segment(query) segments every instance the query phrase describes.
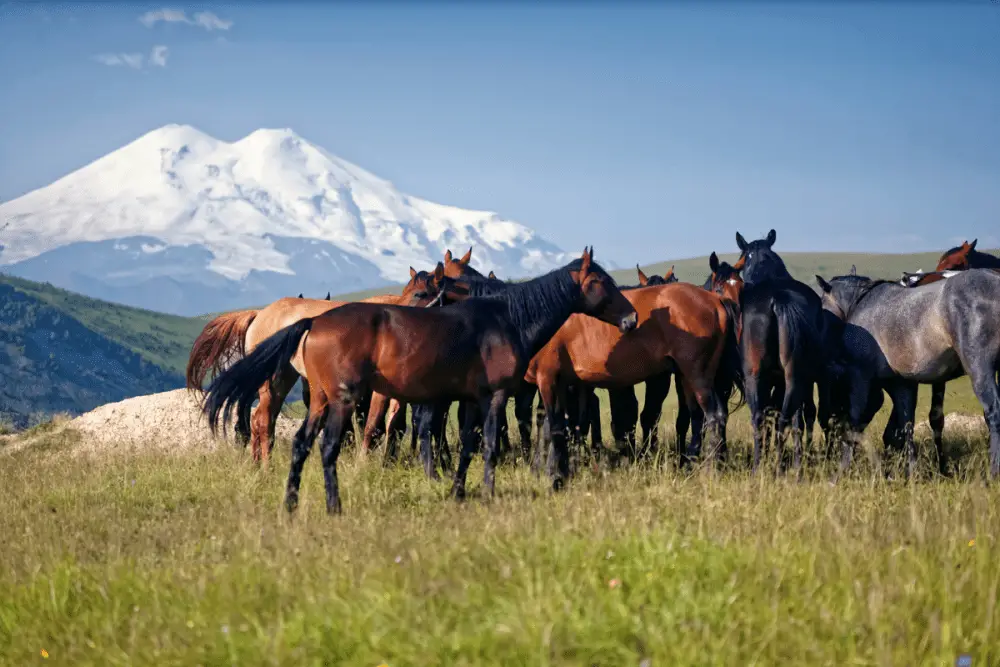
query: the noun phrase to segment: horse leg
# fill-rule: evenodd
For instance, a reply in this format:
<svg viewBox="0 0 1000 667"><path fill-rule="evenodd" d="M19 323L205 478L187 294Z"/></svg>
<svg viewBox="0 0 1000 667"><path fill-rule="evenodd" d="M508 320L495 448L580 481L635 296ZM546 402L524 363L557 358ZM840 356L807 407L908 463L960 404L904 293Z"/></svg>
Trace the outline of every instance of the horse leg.
<svg viewBox="0 0 1000 667"><path fill-rule="evenodd" d="M412 428L417 434L419 440L420 456L426 476L430 479L436 481L440 478L434 464L431 442L433 427L435 419L436 406L432 404L414 404L413 409L413 424Z"/></svg>
<svg viewBox="0 0 1000 667"><path fill-rule="evenodd" d="M861 438L864 428L862 421L870 398L871 380L855 369L851 369L849 383L849 431L844 440L840 469L833 481L835 482L849 469L855 449Z"/></svg>
<svg viewBox="0 0 1000 667"><path fill-rule="evenodd" d="M646 388L644 404L639 420L643 435L643 440L648 443L648 449L651 457L655 462L659 452L659 424L662 413L663 403L669 393L671 380L669 372L646 379Z"/></svg>
<svg viewBox="0 0 1000 667"><path fill-rule="evenodd" d="M894 405L893 411L896 415L895 423L897 436L900 436L907 455L907 468L906 475L907 479L912 479L916 473L916 452L913 434L918 387L917 383L900 380L889 384L887 388Z"/></svg>
<svg viewBox="0 0 1000 667"><path fill-rule="evenodd" d="M604 453L603 432L603 426L601 414L600 403L595 391L592 388L588 396L588 404L587 409L589 417L589 428L591 440L591 450L594 457L595 461L599 461Z"/></svg>
<svg viewBox="0 0 1000 667"><path fill-rule="evenodd" d="M691 413L686 400L681 376L677 374L677 380L675 386L677 397L678 410L675 421L676 443L676 448L678 468L682 467L686 456L687 434L690 428L691 420Z"/></svg>
<svg viewBox="0 0 1000 667"><path fill-rule="evenodd" d="M538 381L538 388L546 411L547 433L550 451L549 472L553 491L559 491L564 487L569 475L569 460L566 436L566 426L564 412L556 385L556 378L548 376L536 377Z"/></svg>
<svg viewBox="0 0 1000 667"><path fill-rule="evenodd" d="M399 446L406 432L406 425L407 403L396 399L391 399L388 404L387 415L388 419L386 425L386 438L387 442L386 457L388 461L394 461L398 455Z"/></svg>
<svg viewBox="0 0 1000 667"><path fill-rule="evenodd" d="M636 439L636 424L638 417L638 403L633 386L609 389L609 401L611 409L611 428L616 450L621 455L623 448L630 461L635 462L634 450Z"/></svg>
<svg viewBox="0 0 1000 667"><path fill-rule="evenodd" d="M484 485L490 498L495 494L495 473L498 443L499 419L500 412L506 410L507 398L506 392L502 389L495 392L489 397L481 401L480 410L486 414L483 429L485 445L484 452Z"/></svg>
<svg viewBox="0 0 1000 667"><path fill-rule="evenodd" d="M468 469L473 455L478 447L479 442L475 432L477 426L479 422L478 418L479 406L474 402L463 402L460 406L461 431L460 435L461 451L451 491L451 495L458 500L463 500L467 494L465 488Z"/></svg>
<svg viewBox="0 0 1000 667"><path fill-rule="evenodd" d="M752 467L752 474L756 474L759 469L762 455L763 443L764 411L769 401L770 395L770 388L761 376L756 373L746 373L745 378L745 395L749 413L750 412L754 443Z"/></svg>
<svg viewBox="0 0 1000 667"><path fill-rule="evenodd" d="M498 440L497 445L496 456L497 464L505 460L510 451L509 425L506 406L506 402L502 409L498 412L497 417Z"/></svg>
<svg viewBox="0 0 1000 667"><path fill-rule="evenodd" d="M378 393L373 393L369 402L369 408L365 425L361 450L363 454L367 454L373 449L377 447L379 441L384 433L385 423L390 401L389 397Z"/></svg>
<svg viewBox="0 0 1000 667"><path fill-rule="evenodd" d="M327 505L327 513L331 515L341 514L342 510L339 492L339 485L337 473L337 461L340 453L343 436L350 423L353 406L341 399L329 408L321 450Z"/></svg>
<svg viewBox="0 0 1000 667"><path fill-rule="evenodd" d="M267 420L265 425L258 422L258 433L265 434L260 437L259 444L262 464L266 465L269 460L270 452L273 447L275 430L277 419L284 401L300 376L291 366L280 370L268 382L268 399L266 411L257 413ZM303 397L308 400L310 393L308 382L303 377ZM258 403L258 411L265 402Z"/></svg>
<svg viewBox="0 0 1000 667"><path fill-rule="evenodd" d="M943 408L946 384L942 382L932 384L932 391L931 404L929 412L929 423L931 427L938 460L939 472L942 476L946 474L946 463L943 442L943 433L945 421L945 417Z"/></svg>
<svg viewBox="0 0 1000 667"><path fill-rule="evenodd" d="M781 410L776 427L775 449L777 453L779 471L784 472L784 445L789 425L793 428L793 468L798 478L802 476L802 457L803 443L802 424L804 420L804 394L807 387L811 389L812 385L796 376L796 366L794 360L790 360L785 365L784 383L785 387Z"/></svg>
<svg viewBox="0 0 1000 667"><path fill-rule="evenodd" d="M318 433L323 427L326 420L327 404L325 396L312 396L309 407L309 412L294 437L292 444L292 451L289 475L287 482L285 500L286 510L290 513L294 512L298 505L299 491L304 463L308 457Z"/></svg>
<svg viewBox="0 0 1000 667"><path fill-rule="evenodd" d="M443 403L436 406L434 412L434 417L432 425L434 435L437 440L437 447L439 463L443 471L452 472L452 461L450 447L447 438L446 429L451 406L450 403Z"/></svg>
<svg viewBox="0 0 1000 667"><path fill-rule="evenodd" d="M802 414L802 419L797 428L802 431L803 443L804 449L808 451L811 447L814 430L817 417L817 411L816 402L814 397L813 382L810 382L803 393Z"/></svg>
<svg viewBox="0 0 1000 667"><path fill-rule="evenodd" d="M518 426L522 459L524 463L529 463L532 449L532 409L537 388L533 385L523 383L514 396L514 414Z"/></svg>
<svg viewBox="0 0 1000 667"><path fill-rule="evenodd" d="M993 481L1000 473L1000 391L997 384L993 364L977 363L966 363L964 358L963 362L972 381L974 391L983 407L985 419L990 432L989 458L990 462L989 478Z"/></svg>

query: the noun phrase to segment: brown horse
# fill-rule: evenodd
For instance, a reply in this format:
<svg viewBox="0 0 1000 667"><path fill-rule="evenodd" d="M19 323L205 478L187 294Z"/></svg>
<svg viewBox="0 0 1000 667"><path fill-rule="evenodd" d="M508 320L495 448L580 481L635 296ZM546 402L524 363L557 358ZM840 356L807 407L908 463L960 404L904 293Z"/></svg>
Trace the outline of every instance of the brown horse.
<svg viewBox="0 0 1000 667"><path fill-rule="evenodd" d="M635 333L623 336L613 329L579 317L571 318L529 364L525 380L537 385L545 406L550 440L556 451L566 448L563 412L564 389L567 385L584 383L593 386L613 388L630 387L651 377L671 372L679 372L689 407L706 416L718 442L717 455L721 455L725 446L726 403L720 400L715 388L717 375L736 381L739 370L733 354L726 354L727 346L736 351L735 318L730 307L717 295L686 283L634 289L623 293L639 315L639 325ZM692 454L700 450L701 428L696 428L692 441Z"/></svg>
<svg viewBox="0 0 1000 667"><path fill-rule="evenodd" d="M193 345L186 372L187 388L201 392L204 381L211 374L214 378L230 363L244 357L270 335L299 320L314 317L348 302L287 297L278 300L261 310L231 313L220 316L208 323ZM250 441L252 457L256 461L267 461L273 444L275 424L280 408L299 376L292 367L286 367L259 387L259 404L250 417L245 431L240 431ZM362 300L368 303L417 303L429 293L437 293L436 281L440 282L444 269L440 262L438 271L413 276L400 295L378 295ZM303 386L304 401L308 399L308 383L304 379Z"/></svg>
<svg viewBox="0 0 1000 667"><path fill-rule="evenodd" d="M286 508L291 512L297 507L302 468L317 434L325 429L322 453L328 513L341 512L336 465L344 426L354 401L366 385L380 393L415 403L436 403L447 398L465 400L485 413L484 483L491 496L494 488L498 413L506 403L508 393L521 382L530 359L573 313L586 313L629 331L636 327L637 313L605 271L592 260L592 251L586 250L581 259L539 278L511 286L501 293L489 297L470 298L447 308L420 309L378 304L348 304L311 319L302 320L278 332L216 378L208 390L203 408L214 431L221 411L224 425L234 404L242 414L248 410L257 387L289 362L311 381L309 413L295 436L286 495ZM452 491L457 498L465 497L465 479L475 443L464 423L462 452ZM553 488L562 488L564 474L553 474ZM426 451L425 466L433 465Z"/></svg>

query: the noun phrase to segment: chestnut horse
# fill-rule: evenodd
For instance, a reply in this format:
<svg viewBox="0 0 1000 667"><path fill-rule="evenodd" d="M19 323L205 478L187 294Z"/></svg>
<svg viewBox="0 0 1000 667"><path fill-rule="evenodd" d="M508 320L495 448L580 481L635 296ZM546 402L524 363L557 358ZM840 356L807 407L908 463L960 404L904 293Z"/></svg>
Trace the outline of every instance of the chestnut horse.
<svg viewBox="0 0 1000 667"><path fill-rule="evenodd" d="M343 305L348 302L287 297L278 300L263 309L240 311L219 316L208 323L193 344L186 371L187 389L200 392L206 377L218 375L224 368L253 350L261 341L277 331L301 319L313 317ZM242 440L250 441L253 460L267 462L273 443L275 423L283 401L300 376L289 366L265 381L259 389L259 402L245 429L238 429ZM443 266L439 263L442 271L412 278L400 295L377 295L364 300L369 303L418 303L427 293L435 291L434 281L443 276ZM308 400L308 382L303 380L303 399Z"/></svg>
<svg viewBox="0 0 1000 667"><path fill-rule="evenodd" d="M716 390L717 375L738 384L739 367L736 361L736 319L732 310L719 296L687 283L633 289L623 293L639 315L639 326L634 334L623 336L611 328L579 317L571 318L529 364L525 380L537 385L545 406L548 431L546 438L557 452L565 450L565 423L563 409L565 386L582 383L590 386L624 388L664 373L679 371L690 407L698 406L707 418L717 440L716 456L722 456L725 448L726 403L719 400ZM701 431L698 427L692 439L692 455L700 451Z"/></svg>
<svg viewBox="0 0 1000 667"><path fill-rule="evenodd" d="M367 386L380 393L414 403L433 403L449 398L470 401L485 414L484 485L491 496L494 490L498 413L506 403L508 392L522 381L528 362L573 313L583 313L616 325L623 332L636 328L637 312L623 296L609 275L592 260L592 250L584 251L582 258L537 279L513 285L493 296L467 299L450 307L421 309L376 304L350 303L312 319L301 320L274 335L217 377L208 389L203 409L214 432L221 411L226 425L233 404L242 413L248 410L258 386L289 362L311 381L309 411L294 439L285 503L289 513L297 507L302 469L316 436L325 429L322 454L328 513L342 512L336 466L344 426L356 397ZM467 423L463 424L462 451L451 493L460 499L465 497L465 480L474 445ZM553 477L553 488L562 488L565 477L562 467ZM431 465L429 451L425 453L425 466Z"/></svg>

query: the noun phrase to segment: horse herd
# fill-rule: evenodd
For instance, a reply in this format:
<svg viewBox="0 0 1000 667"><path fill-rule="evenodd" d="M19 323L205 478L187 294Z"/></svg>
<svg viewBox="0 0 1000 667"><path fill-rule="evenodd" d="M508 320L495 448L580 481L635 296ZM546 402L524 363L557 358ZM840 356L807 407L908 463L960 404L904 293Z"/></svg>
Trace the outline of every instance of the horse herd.
<svg viewBox="0 0 1000 667"><path fill-rule="evenodd" d="M486 493L492 494L499 456L511 453L506 404L512 397L523 459L537 471L546 454L553 490L562 489L570 475L568 437L591 435L593 452L604 452L595 388L608 389L614 438L625 445L612 455L637 458L636 421L642 429L644 451L658 451L657 424L673 378L678 396L677 461L685 467L701 456L703 437L714 460L725 458L729 402L735 391L748 403L753 433L752 471L758 472L765 443L773 436L778 453L791 430L794 468L801 475L803 449L818 417L830 454L835 439L842 440L841 473L849 467L856 444L889 393L894 408L882 438L887 447L906 451L910 476L917 461L913 433L918 384L933 385L930 419L941 472L944 383L967 374L981 403L990 435L990 478L1000 475L1000 260L967 242L943 254L934 273L905 274L899 281L873 280L856 273L817 280L819 291L792 277L774 247L777 235L772 229L765 238L748 242L737 232L738 261L730 266L712 253L703 286L680 282L672 275L646 277L638 268L639 286L619 286L594 259L592 247L566 266L526 282L505 282L471 268L471 250L456 260L449 250L432 271L410 270L410 279L400 295L381 295L353 303L285 297L264 308L224 314L208 323L193 345L187 369L188 388L203 393L202 408L213 432L228 426L234 408L236 433L258 462L268 460L280 407L300 377L307 414L294 438L285 500L288 511L296 509L303 465L319 433L328 513L341 512L336 461L355 417L364 428L362 451L368 451L386 437L387 457L394 458L409 404L413 439L428 478L453 469L444 427L452 404L458 402L461 452L453 475L452 496L463 499L470 458L482 450ZM646 402L640 415L633 387L645 382ZM538 423L540 443L533 447L532 423ZM834 438L836 425L846 426L843 438ZM777 414L773 428L764 416Z"/></svg>

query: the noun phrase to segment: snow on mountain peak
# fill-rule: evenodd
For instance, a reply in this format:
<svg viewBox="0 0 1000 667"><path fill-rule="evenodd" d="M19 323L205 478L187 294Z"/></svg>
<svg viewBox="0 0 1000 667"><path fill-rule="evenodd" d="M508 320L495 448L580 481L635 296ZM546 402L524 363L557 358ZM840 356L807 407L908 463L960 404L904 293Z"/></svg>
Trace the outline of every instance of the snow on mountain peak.
<svg viewBox="0 0 1000 667"><path fill-rule="evenodd" d="M54 284L104 297L124 275L132 285L154 279L197 284L204 298L189 307L183 296L175 298L174 312L197 308L206 299L225 308L260 303L263 298L307 291L316 282L316 292L341 292L407 280L409 266L431 267L450 249L473 247L473 267L511 278L542 272L565 263L571 257L522 225L488 211L467 210L427 201L399 192L391 183L308 142L289 128L259 129L232 143L218 140L189 125L169 124L153 131L49 185L0 205L0 265L8 272L36 278L49 272ZM158 248L156 253L127 254L139 248ZM204 292L207 287L222 292L214 297ZM138 304L157 309L155 302ZM50 260L59 253L58 267ZM287 289L298 280L302 287Z"/></svg>

